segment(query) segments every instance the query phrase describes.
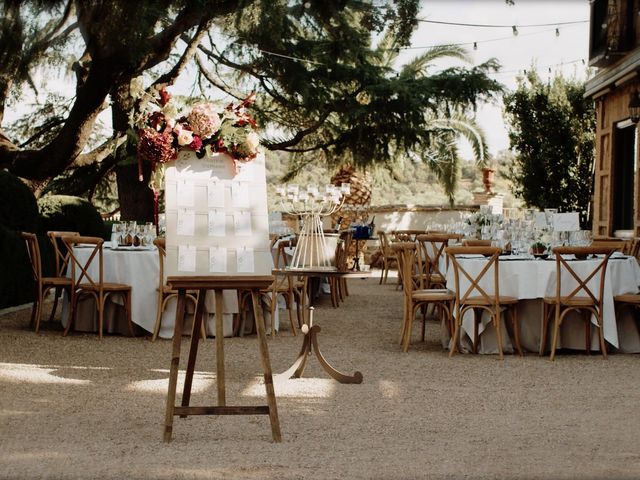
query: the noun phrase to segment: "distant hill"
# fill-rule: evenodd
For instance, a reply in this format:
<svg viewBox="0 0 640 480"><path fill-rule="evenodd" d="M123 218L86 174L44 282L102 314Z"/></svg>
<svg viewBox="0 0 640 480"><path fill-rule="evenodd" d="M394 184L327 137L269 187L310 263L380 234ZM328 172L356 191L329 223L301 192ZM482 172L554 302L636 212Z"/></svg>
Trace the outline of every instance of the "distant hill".
<svg viewBox="0 0 640 480"><path fill-rule="evenodd" d="M374 182L372 196L372 205L410 204L423 205L446 205L447 199L435 176L424 164L407 161L392 172L384 168L376 168L371 171ZM456 205L473 205L473 191L483 191L481 170L471 160L462 163L461 175L456 195ZM286 155L268 151L266 163L269 204L270 209L277 210L275 203L275 186L281 184L281 180L287 170L288 160ZM500 171L507 168L511 158L511 154L507 152L500 155L497 169L495 191L505 194L505 207L519 206L520 202L511 194L509 181L501 177ZM323 166L309 166L291 182L303 185L314 183L320 185L328 183L332 173Z"/></svg>

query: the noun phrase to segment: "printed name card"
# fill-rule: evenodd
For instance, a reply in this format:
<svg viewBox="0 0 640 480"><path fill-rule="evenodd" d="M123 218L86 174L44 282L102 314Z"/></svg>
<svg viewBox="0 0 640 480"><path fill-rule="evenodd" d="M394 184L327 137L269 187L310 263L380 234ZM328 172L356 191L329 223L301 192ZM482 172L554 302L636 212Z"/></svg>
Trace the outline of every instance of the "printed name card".
<svg viewBox="0 0 640 480"><path fill-rule="evenodd" d="M553 215L553 229L556 231L576 231L580 230L579 221L579 214L576 212L570 212L566 213L558 213Z"/></svg>
<svg viewBox="0 0 640 480"><path fill-rule="evenodd" d="M208 235L211 236L224 237L226 234L226 229L225 225L226 221L226 217L224 211L208 211Z"/></svg>
<svg viewBox="0 0 640 480"><path fill-rule="evenodd" d="M235 232L236 236L252 236L251 213L248 211L240 211L234 213L234 222Z"/></svg>
<svg viewBox="0 0 640 480"><path fill-rule="evenodd" d="M209 273L227 273L227 249L223 247L209 247Z"/></svg>
<svg viewBox="0 0 640 480"><path fill-rule="evenodd" d="M177 183L177 205L184 207L193 207L195 202L194 185L192 181L179 180Z"/></svg>
<svg viewBox="0 0 640 480"><path fill-rule="evenodd" d="M546 216L544 212L535 212L534 215L534 219L533 217L535 227L540 228L545 228L547 227L547 223Z"/></svg>
<svg viewBox="0 0 640 480"><path fill-rule="evenodd" d="M183 209L179 209L177 217L177 234L183 236L194 236L195 232L195 211L191 210Z"/></svg>
<svg viewBox="0 0 640 480"><path fill-rule="evenodd" d="M232 182L231 187L232 207L247 208L250 206L249 199L249 184L246 182Z"/></svg>
<svg viewBox="0 0 640 480"><path fill-rule="evenodd" d="M254 249L249 247L244 247L237 250L237 273L255 273L254 258Z"/></svg>
<svg viewBox="0 0 640 480"><path fill-rule="evenodd" d="M196 272L196 247L188 245L178 245L178 270L184 272Z"/></svg>
<svg viewBox="0 0 640 480"><path fill-rule="evenodd" d="M225 200L224 196L225 188L224 183L216 180L211 180L213 181L208 182L207 188L208 196L208 207L213 208L223 208L225 205Z"/></svg>

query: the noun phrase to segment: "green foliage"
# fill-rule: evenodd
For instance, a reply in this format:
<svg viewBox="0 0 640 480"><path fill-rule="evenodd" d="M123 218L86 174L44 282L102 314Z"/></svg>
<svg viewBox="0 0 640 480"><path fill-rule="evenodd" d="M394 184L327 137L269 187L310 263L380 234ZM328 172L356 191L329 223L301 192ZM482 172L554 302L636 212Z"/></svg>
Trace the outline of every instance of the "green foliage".
<svg viewBox="0 0 640 480"><path fill-rule="evenodd" d="M78 231L82 235L104 237L104 226L102 218L94 206L84 198L62 195L51 195L40 198L38 202L44 230Z"/></svg>
<svg viewBox="0 0 640 480"><path fill-rule="evenodd" d="M39 215L36 200L32 192L20 179L5 171L0 171L0 262L3 266L0 270L0 308L21 304L30 301L33 296L33 276L26 250L25 243L20 234L21 231L37 233L39 224ZM50 257L46 249L42 249L43 262L47 262Z"/></svg>
<svg viewBox="0 0 640 480"><path fill-rule="evenodd" d="M2 269L0 269L0 308L23 304L33 300L33 276L26 249L25 241L20 237L20 232L4 225L0 224L0 260L2 263Z"/></svg>
<svg viewBox="0 0 640 480"><path fill-rule="evenodd" d="M551 83L544 84L533 70L525 78L521 78L517 90L504 97L506 116L510 125L509 137L511 147L516 153L516 160L507 176L513 183L513 192L529 206L540 208L559 208L563 211L579 211L583 224L587 225L592 185L592 169L594 158L595 116L592 100L584 98L584 83L556 76Z"/></svg>
<svg viewBox="0 0 640 480"><path fill-rule="evenodd" d="M22 182L19 178L6 171L0 171L0 224L13 230L20 231L25 231L34 233L38 231L39 219L38 207L34 195L27 185Z"/></svg>

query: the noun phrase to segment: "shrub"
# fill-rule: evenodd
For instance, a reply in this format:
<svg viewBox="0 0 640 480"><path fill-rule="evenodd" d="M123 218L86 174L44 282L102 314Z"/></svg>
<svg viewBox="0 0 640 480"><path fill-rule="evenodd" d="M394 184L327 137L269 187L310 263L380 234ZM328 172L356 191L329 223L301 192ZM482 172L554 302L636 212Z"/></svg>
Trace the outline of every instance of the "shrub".
<svg viewBox="0 0 640 480"><path fill-rule="evenodd" d="M0 271L0 308L23 304L33 299L33 276L24 240L22 240L20 232L25 231L37 233L39 228L39 216L37 202L29 187L17 177L6 171L0 171L0 263L2 267ZM41 238L43 263L47 263L50 258Z"/></svg>
<svg viewBox="0 0 640 480"><path fill-rule="evenodd" d="M17 231L25 231L34 233L38 231L39 221L39 215L37 202L32 192L27 185L22 182L19 178L8 172L0 170L0 224L10 229Z"/></svg>
<svg viewBox="0 0 640 480"><path fill-rule="evenodd" d="M50 195L38 199L38 205L40 210L42 226L44 231L49 231L53 230L62 231L78 231L81 235L103 237L104 233L104 228L103 221L98 211L90 202L85 199L78 197L63 195Z"/></svg>

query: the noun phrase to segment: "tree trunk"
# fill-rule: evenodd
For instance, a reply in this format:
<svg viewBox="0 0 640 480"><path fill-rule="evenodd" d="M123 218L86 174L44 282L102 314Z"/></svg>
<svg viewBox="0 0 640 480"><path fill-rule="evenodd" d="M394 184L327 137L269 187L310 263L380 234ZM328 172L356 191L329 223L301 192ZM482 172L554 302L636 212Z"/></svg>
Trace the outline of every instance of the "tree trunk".
<svg viewBox="0 0 640 480"><path fill-rule="evenodd" d="M148 186L150 171L150 165L144 161L143 170L143 182L138 181L138 168L137 164L118 165L115 167L117 179L118 194L120 206L121 220L135 220L139 222L152 222L154 219L154 211L153 192Z"/></svg>

